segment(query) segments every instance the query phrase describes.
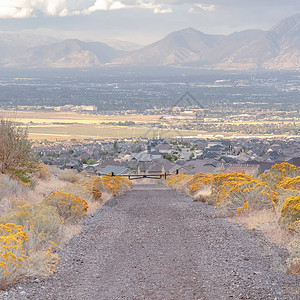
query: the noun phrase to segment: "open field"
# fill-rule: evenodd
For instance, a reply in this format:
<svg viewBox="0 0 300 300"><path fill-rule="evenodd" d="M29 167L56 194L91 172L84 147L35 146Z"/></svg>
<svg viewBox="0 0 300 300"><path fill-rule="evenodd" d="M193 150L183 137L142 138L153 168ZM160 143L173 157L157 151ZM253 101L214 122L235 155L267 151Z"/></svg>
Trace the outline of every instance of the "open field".
<svg viewBox="0 0 300 300"><path fill-rule="evenodd" d="M104 115L84 114L80 114L73 112L43 112L39 111L35 112L27 111L0 111L0 114L5 117L13 119L22 122L27 123L32 122L38 124L45 124L60 123L69 124L73 123L84 124L98 124L104 122L106 123L111 122L120 122L132 121L138 123L157 122L161 116L159 115L150 115L148 116L136 114L132 115Z"/></svg>
<svg viewBox="0 0 300 300"><path fill-rule="evenodd" d="M221 135L225 138L239 137L250 137L250 135L237 132L225 132L218 126L235 125L243 125L247 126L264 125L269 126L278 124L278 121L229 121L224 120L223 122L207 119L205 124L216 130L203 131L190 129L183 130L152 128L153 124L177 127L185 124L189 125L189 120L185 119L178 120L173 116L129 114L131 115L107 115L79 114L75 112L44 112L22 111L18 112L8 111L0 111L0 115L24 124L29 127L29 137L33 140L41 140L46 139L51 141L71 139L83 139L92 138L97 139L108 138L140 138L138 137L152 138L157 137L170 138L186 136L200 136L206 138L210 138L216 135ZM258 132L255 134L251 134L251 137L262 137L266 138L281 137L281 135L264 134ZM300 127L300 121L292 122L288 120L286 121L280 121L281 125L292 125ZM117 126L118 122L124 122L128 121L135 122L134 126ZM116 124L107 124L111 122Z"/></svg>
<svg viewBox="0 0 300 300"><path fill-rule="evenodd" d="M108 126L88 124L74 124L70 125L62 125L40 126L38 125L29 127L29 137L34 140L43 140L41 139L54 140L71 139L73 138L78 139L95 138L135 138L142 137L153 138L159 136L165 138L170 138L180 136L196 136L204 133L199 131L185 131L169 130L155 129L136 126L137 127L119 126Z"/></svg>

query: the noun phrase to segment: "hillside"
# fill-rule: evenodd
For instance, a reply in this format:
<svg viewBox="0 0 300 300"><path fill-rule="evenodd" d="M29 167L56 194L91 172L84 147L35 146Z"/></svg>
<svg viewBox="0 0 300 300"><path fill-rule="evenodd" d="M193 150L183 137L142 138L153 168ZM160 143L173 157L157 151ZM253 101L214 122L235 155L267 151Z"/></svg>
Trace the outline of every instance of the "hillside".
<svg viewBox="0 0 300 300"><path fill-rule="evenodd" d="M40 46L28 49L24 53L19 55L12 59L7 59L4 66L9 67L41 67L66 68L89 67L99 67L104 64L119 56L122 52L112 48L103 43L97 42L84 42L74 39L70 40L66 40L52 44Z"/></svg>
<svg viewBox="0 0 300 300"><path fill-rule="evenodd" d="M255 69L296 70L300 69L300 13L281 21L268 31L256 30L247 30L226 35L209 35L192 28L188 28L171 33L164 38L154 43L141 48L132 43L107 39L105 43L97 42L86 42L75 40L54 41L49 38L41 39L39 44L36 39L26 39L20 44L17 38L12 39L7 35L0 35L0 52L1 56L0 63L3 67L59 68L100 67L105 65L120 66L168 66L228 70L250 70Z"/></svg>
<svg viewBox="0 0 300 300"><path fill-rule="evenodd" d="M163 39L143 48L115 61L116 64L135 65L167 65L196 67L213 69L232 70L242 70L262 68L271 69L298 69L300 65L300 15L296 15L281 22L269 31L255 30L248 30L234 33L228 36L220 35L208 35L194 29L190 28L171 33Z"/></svg>

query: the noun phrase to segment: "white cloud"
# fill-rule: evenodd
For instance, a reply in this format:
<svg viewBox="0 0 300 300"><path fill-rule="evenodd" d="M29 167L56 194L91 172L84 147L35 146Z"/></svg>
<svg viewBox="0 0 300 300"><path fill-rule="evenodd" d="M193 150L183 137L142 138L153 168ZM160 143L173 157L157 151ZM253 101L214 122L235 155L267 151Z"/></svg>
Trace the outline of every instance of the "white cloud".
<svg viewBox="0 0 300 300"><path fill-rule="evenodd" d="M161 4L156 0L117 0L119 1L111 0L72 0L74 1L66 0L0 0L0 18L23 18L34 17L41 14L52 16L62 16L60 17L71 15L85 15L100 11L117 10L127 8L134 8L151 9L155 13L172 13L172 8Z"/></svg>
<svg viewBox="0 0 300 300"><path fill-rule="evenodd" d="M216 10L216 6L212 4L210 5L200 4L195 4L191 9L190 7L189 12L194 13L201 11L204 11L211 12Z"/></svg>

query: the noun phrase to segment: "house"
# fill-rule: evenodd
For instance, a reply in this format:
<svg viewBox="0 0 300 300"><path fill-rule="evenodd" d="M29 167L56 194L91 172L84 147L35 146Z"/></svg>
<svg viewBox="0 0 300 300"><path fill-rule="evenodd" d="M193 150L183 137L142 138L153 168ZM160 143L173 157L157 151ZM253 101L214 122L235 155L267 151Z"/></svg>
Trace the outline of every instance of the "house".
<svg viewBox="0 0 300 300"><path fill-rule="evenodd" d="M170 173L170 171L174 166L175 164L170 162L170 161L163 158L159 159L157 159L150 162L141 162L138 167L138 174L159 174Z"/></svg>
<svg viewBox="0 0 300 300"><path fill-rule="evenodd" d="M300 157L295 157L293 158L288 161L287 162L291 164L297 166L295 167L300 167Z"/></svg>
<svg viewBox="0 0 300 300"><path fill-rule="evenodd" d="M260 164L229 164L229 165L225 167L224 173L240 173L248 175L254 178L257 178L260 174Z"/></svg>
<svg viewBox="0 0 300 300"><path fill-rule="evenodd" d="M203 160L199 159L195 159L197 160L193 160L189 161L182 166L187 170L185 173L185 174L194 175L200 173L212 173L215 171L218 164L218 161L217 161L213 159L205 159Z"/></svg>
<svg viewBox="0 0 300 300"><path fill-rule="evenodd" d="M162 155L153 155L148 153L144 153L140 152L142 153L134 153L131 155L131 159L129 160L133 160L141 162L150 162L156 159L161 159L162 157Z"/></svg>
<svg viewBox="0 0 300 300"><path fill-rule="evenodd" d="M159 144L156 148L156 149L159 153L166 154L170 154L172 151L172 149L170 145L166 143L162 144Z"/></svg>
<svg viewBox="0 0 300 300"><path fill-rule="evenodd" d="M130 174L132 174L132 170L131 172L128 168L121 166L112 165L108 165L103 168L99 168L97 171L97 174L100 175L104 175L113 174L117 176L125 175Z"/></svg>

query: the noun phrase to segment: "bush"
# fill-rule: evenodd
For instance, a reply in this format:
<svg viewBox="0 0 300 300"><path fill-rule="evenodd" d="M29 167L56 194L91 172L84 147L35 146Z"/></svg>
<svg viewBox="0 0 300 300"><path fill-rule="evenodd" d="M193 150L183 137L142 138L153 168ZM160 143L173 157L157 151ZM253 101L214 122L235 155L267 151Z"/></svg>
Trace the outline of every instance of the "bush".
<svg viewBox="0 0 300 300"><path fill-rule="evenodd" d="M298 176L294 178L290 178L288 177L283 179L280 183L278 187L279 188L287 189L291 189L300 190L300 176Z"/></svg>
<svg viewBox="0 0 300 300"><path fill-rule="evenodd" d="M48 275L52 273L59 260L58 256L52 253L52 248L50 245L46 250L40 249L37 251L33 251L33 248L29 247L30 243L30 237L23 226L12 224L14 223L9 223L5 224L0 224L0 288L5 289L10 285L26 277Z"/></svg>
<svg viewBox="0 0 300 300"><path fill-rule="evenodd" d="M254 179L250 182L235 185L235 188L231 190L227 196L226 200L220 203L220 208L222 208L227 212L231 214L236 212L240 213L243 211L260 210L273 208L277 200L276 195L266 183L262 183Z"/></svg>
<svg viewBox="0 0 300 300"><path fill-rule="evenodd" d="M194 195L202 189L211 185L214 180L214 176L213 174L209 174L200 173L193 175L192 179L189 182L189 194Z"/></svg>
<svg viewBox="0 0 300 300"><path fill-rule="evenodd" d="M28 235L24 232L24 228L11 223L6 224L1 224L0 227L0 288L3 289L12 283L19 280L26 275L26 269L25 262L27 257L24 252L23 247L24 243L28 240Z"/></svg>
<svg viewBox="0 0 300 300"><path fill-rule="evenodd" d="M299 195L295 197L293 196L286 199L283 205L281 212L281 222L284 224L289 224L297 221L300 220L300 193Z"/></svg>
<svg viewBox="0 0 300 300"><path fill-rule="evenodd" d="M192 179L192 175L180 174L176 174L178 175L173 175L168 178L167 177L167 182L170 187L180 190L184 191L188 191L189 185L189 183Z"/></svg>
<svg viewBox="0 0 300 300"><path fill-rule="evenodd" d="M88 206L87 202L76 195L72 193L67 193L59 191L55 192L51 192L53 193L49 196L44 198L43 202L42 203L47 206L51 206L56 208L58 213L62 218L66 220L73 221L81 218L85 216L88 208Z"/></svg>
<svg viewBox="0 0 300 300"><path fill-rule="evenodd" d="M28 187L28 185L23 183L18 180L16 180L12 179L9 175L3 174L1 175L0 176L0 200L5 197L8 196L12 196L16 197L20 195L25 192L25 191Z"/></svg>
<svg viewBox="0 0 300 300"><path fill-rule="evenodd" d="M27 138L28 134L27 129L18 126L11 121L0 119L0 174L9 174L14 176L18 178L22 181L26 183L30 181L30 176L35 170L37 164L36 163L31 152L31 145Z"/></svg>
<svg viewBox="0 0 300 300"><path fill-rule="evenodd" d="M18 206L8 211L5 215L0 218L0 223L3 224L8 223L12 223L23 226L27 230L34 228L38 232L42 232L47 234L49 239L56 236L59 232L61 224L61 220L58 214L56 209L53 207L47 206L40 204L32 205L27 204Z"/></svg>
<svg viewBox="0 0 300 300"><path fill-rule="evenodd" d="M93 177L84 184L84 186L87 192L92 195L93 199L96 200L100 200L102 196L102 194L101 190L103 186L102 187L102 182L100 178L100 177L96 176L98 177Z"/></svg>
<svg viewBox="0 0 300 300"><path fill-rule="evenodd" d="M35 174L35 175L38 179L45 180L49 180L51 176L52 175L48 172L47 167L44 163L40 163L37 168L37 170Z"/></svg>
<svg viewBox="0 0 300 300"><path fill-rule="evenodd" d="M248 175L243 174L239 173L221 173L214 175L214 176L211 189L211 194L209 199L210 203L219 205L221 202L225 202L229 194L233 191L239 188L240 185L250 183L253 179Z"/></svg>
<svg viewBox="0 0 300 300"><path fill-rule="evenodd" d="M78 172L76 170L72 169L66 169L57 175L60 180L68 182L73 183L77 182L78 178Z"/></svg>
<svg viewBox="0 0 300 300"><path fill-rule="evenodd" d="M260 181L265 182L273 189L277 189L280 185L282 181L284 181L287 177L292 178L296 178L294 177L300 176L300 168L285 162L286 163L276 164L271 168L270 172L266 174L262 174L259 178Z"/></svg>
<svg viewBox="0 0 300 300"><path fill-rule="evenodd" d="M132 182L127 178L119 176L105 176L101 177L97 176L93 176L86 184L85 182L85 188L86 188L88 192L92 194L95 200L99 200L102 196L102 192L106 192L111 194L115 196L119 193L132 188Z"/></svg>
<svg viewBox="0 0 300 300"><path fill-rule="evenodd" d="M300 241L294 240L294 241L290 243L288 249L290 256L287 261L288 269L288 274L300 274Z"/></svg>

